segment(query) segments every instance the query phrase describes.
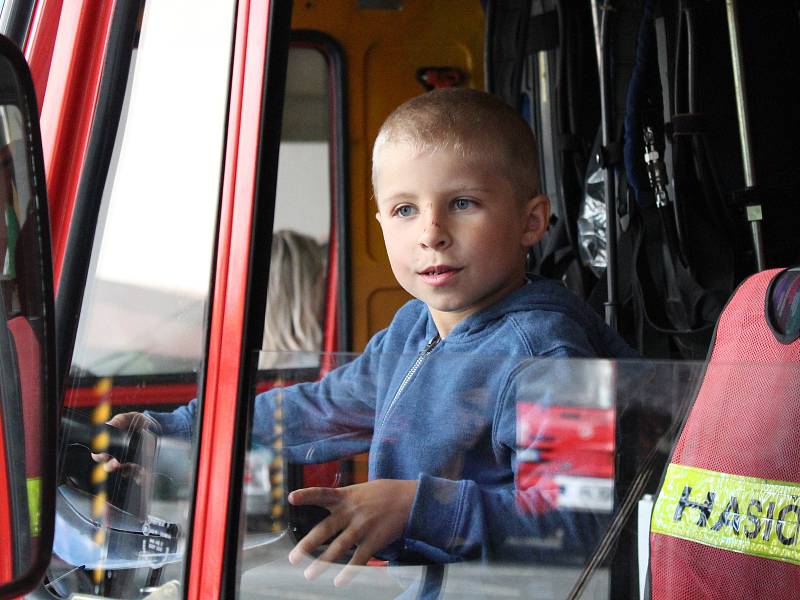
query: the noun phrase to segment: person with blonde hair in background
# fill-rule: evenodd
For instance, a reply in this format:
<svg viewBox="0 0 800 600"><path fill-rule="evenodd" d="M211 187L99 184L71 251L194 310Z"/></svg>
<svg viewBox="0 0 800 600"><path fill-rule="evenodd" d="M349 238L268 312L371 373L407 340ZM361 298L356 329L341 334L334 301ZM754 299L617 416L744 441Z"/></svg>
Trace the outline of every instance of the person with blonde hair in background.
<svg viewBox="0 0 800 600"><path fill-rule="evenodd" d="M326 251L327 245L318 243L314 238L291 230L280 230L273 234L267 299L262 350L259 359L259 368L298 367L315 366L319 364L319 355L322 345L322 330L324 299L324 286L327 263Z"/></svg>

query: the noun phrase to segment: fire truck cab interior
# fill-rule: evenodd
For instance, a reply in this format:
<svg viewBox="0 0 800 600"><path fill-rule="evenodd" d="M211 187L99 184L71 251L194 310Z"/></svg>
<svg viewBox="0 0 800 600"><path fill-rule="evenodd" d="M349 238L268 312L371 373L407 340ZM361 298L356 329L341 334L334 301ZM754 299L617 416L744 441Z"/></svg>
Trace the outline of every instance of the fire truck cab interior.
<svg viewBox="0 0 800 600"><path fill-rule="evenodd" d="M800 109L793 92L800 86L800 2L748 3L732 0L391 0L316 1L0 0L0 581L0 598L286 598L500 597L664 599L796 597L800 588L800 480L795 453L800 381L800 167ZM370 150L382 120L402 101L433 89L459 85L496 93L523 116L538 138L541 186L553 205L549 231L528 256L528 273L555 279L587 302L643 356L639 361L535 359L519 366L514 511L539 525L538 536L509 536L502 542L512 560L397 565L374 559L346 589L334 588L330 577L308 583L285 556L325 512L290 506L286 494L299 487L352 485L368 479L365 454L326 464L289 464L279 442L263 445L252 436L255 394L319 378L354 359L409 297L393 279L374 214L370 174ZM117 413L174 410L196 397L199 409L189 436L162 436L149 427L118 430L106 423ZM112 455L124 468L109 473L96 458ZM508 357L472 357L490 365Z"/></svg>

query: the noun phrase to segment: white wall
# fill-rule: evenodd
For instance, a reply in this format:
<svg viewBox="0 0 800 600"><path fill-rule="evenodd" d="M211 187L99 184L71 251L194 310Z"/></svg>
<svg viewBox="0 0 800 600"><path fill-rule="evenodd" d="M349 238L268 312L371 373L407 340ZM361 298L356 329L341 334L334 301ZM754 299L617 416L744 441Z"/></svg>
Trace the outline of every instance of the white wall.
<svg viewBox="0 0 800 600"><path fill-rule="evenodd" d="M322 242L328 242L330 223L330 180L327 142L282 142L280 149L274 230L291 229L311 236Z"/></svg>

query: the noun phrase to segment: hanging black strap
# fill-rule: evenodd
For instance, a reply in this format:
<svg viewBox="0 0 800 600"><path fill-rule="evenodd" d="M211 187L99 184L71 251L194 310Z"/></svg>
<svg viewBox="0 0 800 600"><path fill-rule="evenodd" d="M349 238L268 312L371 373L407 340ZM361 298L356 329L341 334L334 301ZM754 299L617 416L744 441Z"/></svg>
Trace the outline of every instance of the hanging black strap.
<svg viewBox="0 0 800 600"><path fill-rule="evenodd" d="M711 130L707 115L703 113L687 113L683 114L675 114L667 124L667 128L668 136L697 135L708 134Z"/></svg>
<svg viewBox="0 0 800 600"><path fill-rule="evenodd" d="M531 17L529 21L527 39L526 54L531 54L543 51L552 50L557 48L559 44L559 25L557 12L553 10L537 15Z"/></svg>
<svg viewBox="0 0 800 600"><path fill-rule="evenodd" d="M505 100L508 104L518 110L521 108L520 87L530 18L531 0L489 0L486 5L485 78L486 89Z"/></svg>
<svg viewBox="0 0 800 600"><path fill-rule="evenodd" d="M599 166L604 169L610 167L615 167L621 165L623 162L623 144L619 141L614 141L605 146L601 146L597 159Z"/></svg>
<svg viewBox="0 0 800 600"><path fill-rule="evenodd" d="M703 288L690 269L682 250L681 215L677 209L676 177L685 176L691 165L683 164L682 170L675 172L680 160L690 161L693 153L691 141L683 136L704 136L709 129L707 117L700 113L673 114L672 81L674 63L670 61L668 49L674 37L664 17L655 15L655 0L648 0L644 7L637 43L637 55L628 93L625 121L625 165L637 197L636 224L632 231L633 245L632 293L638 345L647 355L669 358L677 352L686 357L704 356L714 319L717 300L714 292ZM667 144L660 143L661 116L668 125L664 131ZM645 166L645 150L648 154L651 170L649 179ZM655 181L659 186L658 204L651 186ZM678 156L676 140L682 138L683 152ZM650 137L646 146L644 138L645 129Z"/></svg>

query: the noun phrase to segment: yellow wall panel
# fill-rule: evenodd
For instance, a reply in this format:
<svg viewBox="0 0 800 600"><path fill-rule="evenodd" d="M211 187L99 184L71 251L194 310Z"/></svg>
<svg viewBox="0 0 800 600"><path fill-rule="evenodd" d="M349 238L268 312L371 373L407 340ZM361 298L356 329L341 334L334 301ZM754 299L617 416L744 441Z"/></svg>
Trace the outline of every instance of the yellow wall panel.
<svg viewBox="0 0 800 600"><path fill-rule="evenodd" d="M390 288L370 290L367 296L367 303L368 307L367 316L367 327L372 331L379 331L388 325L395 311L412 298L403 289L396 285ZM391 311L386 309L391 307Z"/></svg>

